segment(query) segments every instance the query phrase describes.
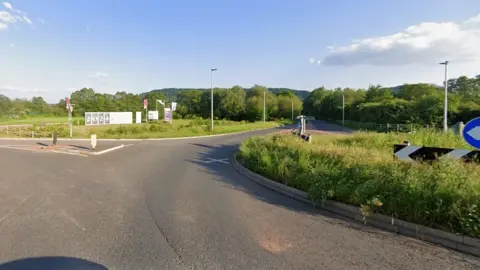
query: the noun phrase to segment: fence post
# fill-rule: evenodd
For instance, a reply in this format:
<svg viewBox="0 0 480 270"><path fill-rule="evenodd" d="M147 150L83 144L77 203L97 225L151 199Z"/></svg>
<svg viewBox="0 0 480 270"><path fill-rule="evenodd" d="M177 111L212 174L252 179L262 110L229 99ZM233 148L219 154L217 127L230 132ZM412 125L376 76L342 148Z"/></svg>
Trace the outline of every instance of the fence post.
<svg viewBox="0 0 480 270"><path fill-rule="evenodd" d="M386 128L387 129L386 132L388 133L390 128L390 124L388 122Z"/></svg>
<svg viewBox="0 0 480 270"><path fill-rule="evenodd" d="M399 124L397 124L397 134L399 131Z"/></svg>

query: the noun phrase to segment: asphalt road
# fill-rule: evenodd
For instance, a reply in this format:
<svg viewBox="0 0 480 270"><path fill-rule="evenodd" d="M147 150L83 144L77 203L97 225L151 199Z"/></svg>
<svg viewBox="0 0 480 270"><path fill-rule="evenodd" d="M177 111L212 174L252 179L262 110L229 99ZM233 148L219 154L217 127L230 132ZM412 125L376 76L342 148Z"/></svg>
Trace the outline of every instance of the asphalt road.
<svg viewBox="0 0 480 270"><path fill-rule="evenodd" d="M480 269L480 259L420 241L386 232L318 210L260 186L237 173L229 161L237 145L246 137L271 132L271 130L218 137L178 140L134 142L132 146L98 156L84 157L0 148L0 262L6 263L0 269L34 269L44 265L46 269ZM317 122L316 129L332 129L327 125Z"/></svg>

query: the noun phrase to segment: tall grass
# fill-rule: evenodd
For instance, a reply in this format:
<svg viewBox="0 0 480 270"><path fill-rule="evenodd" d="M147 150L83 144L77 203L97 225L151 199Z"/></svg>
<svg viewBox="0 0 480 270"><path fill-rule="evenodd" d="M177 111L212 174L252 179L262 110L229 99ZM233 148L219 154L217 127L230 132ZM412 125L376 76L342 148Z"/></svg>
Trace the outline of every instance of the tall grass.
<svg viewBox="0 0 480 270"><path fill-rule="evenodd" d="M241 145L238 157L249 169L275 180L308 192L312 199L319 202L328 199L342 202L361 207L366 215L377 212L389 215L409 221L429 226L476 237L480 237L480 166L475 164L466 164L456 160L444 159L431 165L393 160L392 145L406 139L417 145L452 147L465 146L455 135L431 134L425 130L424 136L419 133L410 135L406 134L387 134L359 133L352 136L333 135L315 136L313 144L308 144L291 135L250 138Z"/></svg>

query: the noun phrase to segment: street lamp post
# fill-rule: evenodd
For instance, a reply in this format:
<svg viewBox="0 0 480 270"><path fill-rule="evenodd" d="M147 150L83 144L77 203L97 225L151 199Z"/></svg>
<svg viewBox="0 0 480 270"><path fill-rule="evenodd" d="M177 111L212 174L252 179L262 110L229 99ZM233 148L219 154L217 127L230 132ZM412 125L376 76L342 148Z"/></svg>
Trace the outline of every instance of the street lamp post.
<svg viewBox="0 0 480 270"><path fill-rule="evenodd" d="M445 91L444 96L444 122L443 124L444 132L447 132L448 128L447 115L448 117L448 84L447 79L448 73L448 67L449 61L445 61L445 62L438 63L445 66L445 70L444 87Z"/></svg>
<svg viewBox="0 0 480 270"><path fill-rule="evenodd" d="M266 91L264 91L263 104L263 121L265 125L266 119Z"/></svg>
<svg viewBox="0 0 480 270"><path fill-rule="evenodd" d="M345 124L345 93L343 90L342 99L342 125L344 128Z"/></svg>
<svg viewBox="0 0 480 270"><path fill-rule="evenodd" d="M212 131L214 126L213 117L214 117L213 114L213 72L217 70L216 67L215 69L211 69L211 129Z"/></svg>
<svg viewBox="0 0 480 270"><path fill-rule="evenodd" d="M291 117L292 121L294 117L294 111L293 102L293 98L292 96L291 103Z"/></svg>

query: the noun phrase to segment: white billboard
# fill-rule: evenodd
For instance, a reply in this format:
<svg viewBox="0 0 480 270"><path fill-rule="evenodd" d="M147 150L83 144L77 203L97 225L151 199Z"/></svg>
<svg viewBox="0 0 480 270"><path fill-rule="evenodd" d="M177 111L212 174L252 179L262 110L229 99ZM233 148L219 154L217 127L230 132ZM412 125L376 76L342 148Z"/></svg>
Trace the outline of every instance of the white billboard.
<svg viewBox="0 0 480 270"><path fill-rule="evenodd" d="M132 116L132 112L85 112L85 125L94 125L117 124L132 124L133 120Z"/></svg>
<svg viewBox="0 0 480 270"><path fill-rule="evenodd" d="M158 120L159 116L158 111L148 111L148 119L151 120Z"/></svg>

